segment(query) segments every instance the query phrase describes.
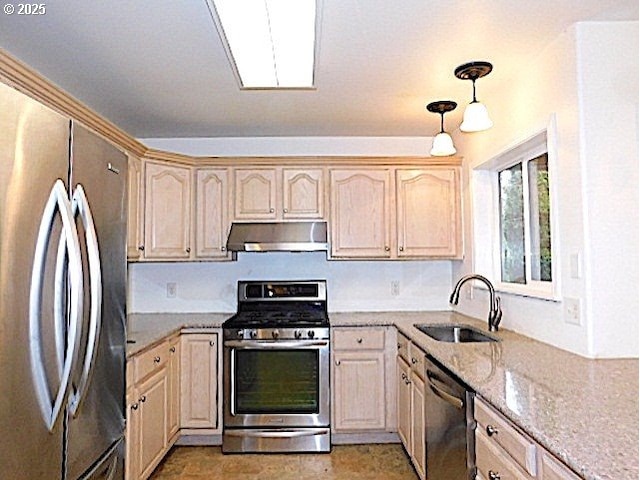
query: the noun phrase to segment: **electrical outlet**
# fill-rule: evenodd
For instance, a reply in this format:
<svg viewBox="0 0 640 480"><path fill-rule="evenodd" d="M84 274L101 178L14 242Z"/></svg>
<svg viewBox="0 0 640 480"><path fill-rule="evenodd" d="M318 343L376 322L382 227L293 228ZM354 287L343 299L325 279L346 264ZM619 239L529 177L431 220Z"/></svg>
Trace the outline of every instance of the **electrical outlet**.
<svg viewBox="0 0 640 480"><path fill-rule="evenodd" d="M565 320L566 323L581 326L581 299L579 298L565 297L563 300L564 304Z"/></svg>
<svg viewBox="0 0 640 480"><path fill-rule="evenodd" d="M166 285L166 294L167 298L175 298L177 293L177 284L174 282L168 282Z"/></svg>
<svg viewBox="0 0 640 480"><path fill-rule="evenodd" d="M395 281L391 281L391 296L396 297L400 295L400 282L396 280Z"/></svg>

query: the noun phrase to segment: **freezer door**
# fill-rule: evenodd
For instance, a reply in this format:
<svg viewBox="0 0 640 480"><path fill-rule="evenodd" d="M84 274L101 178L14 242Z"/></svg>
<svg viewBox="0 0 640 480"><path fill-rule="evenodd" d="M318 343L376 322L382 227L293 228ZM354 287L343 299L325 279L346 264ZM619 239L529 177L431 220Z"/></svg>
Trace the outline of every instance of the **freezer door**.
<svg viewBox="0 0 640 480"><path fill-rule="evenodd" d="M127 159L124 154L103 139L74 123L72 127L72 164L71 181L74 210L84 265L84 310L82 335L78 366L73 378L72 396L68 413L67 456L67 478L71 480L82 478L103 459L110 449L124 434L125 352L126 208Z"/></svg>
<svg viewBox="0 0 640 480"><path fill-rule="evenodd" d="M64 259L58 263L58 247L61 237L62 224L60 212L64 201L68 172L69 123L66 119L0 82L0 386L0 462L2 479L62 479L63 429L62 415L51 419L54 401L61 386L61 377L65 362L66 324L66 270L59 268L56 279L56 264L64 265ZM43 224L42 276L32 280L36 244L41 224ZM40 306L36 321L30 327L30 301L32 285L37 286L32 299ZM49 199L54 199L49 218L42 219ZM58 179L62 190L55 194L53 187ZM36 330L30 342L30 330L32 326ZM60 405L60 413L64 415L64 405ZM38 364L32 363L31 355Z"/></svg>

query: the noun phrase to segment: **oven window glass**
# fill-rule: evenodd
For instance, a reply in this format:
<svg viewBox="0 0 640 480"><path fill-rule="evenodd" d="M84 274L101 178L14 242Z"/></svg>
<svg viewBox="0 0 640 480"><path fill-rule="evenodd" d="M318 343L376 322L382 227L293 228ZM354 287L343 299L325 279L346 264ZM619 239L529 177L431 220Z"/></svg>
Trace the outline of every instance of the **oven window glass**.
<svg viewBox="0 0 640 480"><path fill-rule="evenodd" d="M319 350L246 350L235 350L236 358L235 391L236 413L241 414L272 413L276 414L297 413L319 413Z"/></svg>

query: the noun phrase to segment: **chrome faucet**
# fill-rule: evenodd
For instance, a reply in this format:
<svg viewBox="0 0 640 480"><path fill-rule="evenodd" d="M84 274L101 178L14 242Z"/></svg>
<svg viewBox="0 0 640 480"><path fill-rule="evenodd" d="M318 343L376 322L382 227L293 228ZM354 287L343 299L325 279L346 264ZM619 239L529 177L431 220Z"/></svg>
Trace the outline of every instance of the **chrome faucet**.
<svg viewBox="0 0 640 480"><path fill-rule="evenodd" d="M470 274L459 279L454 288L449 301L453 306L458 304L460 292L462 285L468 281L474 280L478 280L486 284L488 288L490 297L490 308L488 318L488 329L492 332L498 331L498 327L502 317L501 305L501 301L500 297L496 295L495 290L491 282L483 276L476 274Z"/></svg>

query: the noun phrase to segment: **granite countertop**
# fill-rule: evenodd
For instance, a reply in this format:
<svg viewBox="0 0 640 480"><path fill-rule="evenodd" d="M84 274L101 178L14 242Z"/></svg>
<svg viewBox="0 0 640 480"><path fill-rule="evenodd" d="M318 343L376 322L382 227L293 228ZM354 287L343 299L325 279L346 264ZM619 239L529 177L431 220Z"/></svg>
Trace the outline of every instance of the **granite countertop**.
<svg viewBox="0 0 640 480"><path fill-rule="evenodd" d="M414 328L415 323L443 324L466 323L486 331L486 323L451 311L437 312L378 312L330 313L331 327L362 326L394 326L453 373L538 442L588 480L621 480L638 479L638 359L593 360L581 357L507 330L496 332L501 342L456 344L436 341ZM147 314L129 316L128 336L137 343L128 345L127 355L131 356L185 327L218 328L232 313L207 314Z"/></svg>

